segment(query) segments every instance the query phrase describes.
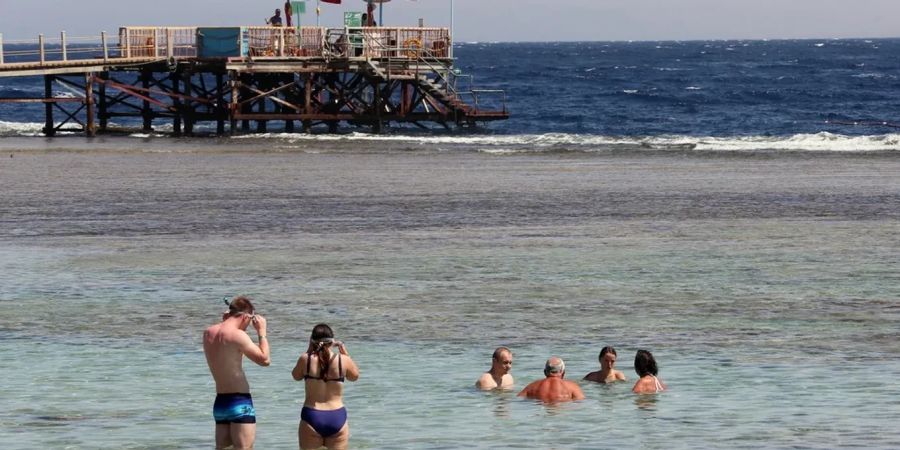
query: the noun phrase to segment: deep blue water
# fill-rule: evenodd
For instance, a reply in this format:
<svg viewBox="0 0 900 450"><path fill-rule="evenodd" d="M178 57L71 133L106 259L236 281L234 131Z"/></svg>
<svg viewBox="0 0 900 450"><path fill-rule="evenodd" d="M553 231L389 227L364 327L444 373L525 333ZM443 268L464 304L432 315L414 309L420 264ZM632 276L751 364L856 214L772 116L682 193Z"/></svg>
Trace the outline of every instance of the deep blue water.
<svg viewBox="0 0 900 450"><path fill-rule="evenodd" d="M890 132L883 127L836 125L828 121L900 121L900 57L900 40L714 41L668 42L614 42L498 44L467 44L458 49L459 67L475 76L476 85L508 90L513 120L490 128L510 133L545 133L550 132L634 136L679 135L708 136L771 136L826 132L855 135Z"/></svg>
<svg viewBox="0 0 900 450"><path fill-rule="evenodd" d="M474 77L475 88L506 90L511 120L485 125L488 133L506 135L554 133L636 137L672 136L755 137L826 133L854 136L880 135L894 132L893 127L868 122L900 123L900 39L866 40L718 41L661 42L478 43L457 44L458 69ZM36 78L0 78L0 96L41 95L42 83ZM44 114L41 107L0 105L0 121L40 123ZM498 97L484 96L489 104ZM859 122L850 125L834 122Z"/></svg>

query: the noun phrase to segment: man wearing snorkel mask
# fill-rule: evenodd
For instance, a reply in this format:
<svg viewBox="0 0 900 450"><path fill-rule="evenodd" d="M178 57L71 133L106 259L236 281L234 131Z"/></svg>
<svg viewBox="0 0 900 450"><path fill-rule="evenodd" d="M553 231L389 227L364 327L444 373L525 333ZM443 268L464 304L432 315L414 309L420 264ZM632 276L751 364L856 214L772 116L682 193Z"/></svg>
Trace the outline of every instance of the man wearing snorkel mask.
<svg viewBox="0 0 900 450"><path fill-rule="evenodd" d="M243 355L262 367L270 365L270 350L266 335L266 319L256 313L249 297L239 296L228 302L229 308L225 312L221 323L211 326L204 331L203 346L209 368L216 385L216 396L213 411L216 424L215 431L217 449L233 446L236 449L252 449L255 440L256 424L255 410L251 399L249 385L242 367ZM257 331L259 344L254 343L245 330L252 324Z"/></svg>

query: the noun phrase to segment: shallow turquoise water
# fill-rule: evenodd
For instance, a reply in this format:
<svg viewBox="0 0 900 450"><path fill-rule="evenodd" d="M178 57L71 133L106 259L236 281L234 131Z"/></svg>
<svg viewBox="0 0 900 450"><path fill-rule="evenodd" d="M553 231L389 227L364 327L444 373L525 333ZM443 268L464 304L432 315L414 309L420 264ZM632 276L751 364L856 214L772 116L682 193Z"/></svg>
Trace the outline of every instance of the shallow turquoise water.
<svg viewBox="0 0 900 450"><path fill-rule="evenodd" d="M900 391L892 377L900 371L898 241L900 210L900 159L890 155L706 154L542 154L501 156L479 153L316 148L282 153L257 152L251 140L215 147L202 140L176 153L123 150L18 151L0 166L5 191L0 202L0 348L1 446L5 448L209 448L212 441L212 387L200 346L200 332L222 314L222 296L249 293L269 320L274 362L270 368L247 367L259 416L258 448L295 448L302 388L289 373L313 324L330 322L362 368L362 378L346 388L354 448L479 448L900 447ZM596 368L596 353L605 344L619 349L619 368L635 379L630 363L636 348L652 349L671 392L650 399L631 395L629 385L585 386L587 401L549 408L505 394L477 392L471 387L497 345L512 346L518 388L540 376L543 361L552 354L563 356L574 379Z"/></svg>

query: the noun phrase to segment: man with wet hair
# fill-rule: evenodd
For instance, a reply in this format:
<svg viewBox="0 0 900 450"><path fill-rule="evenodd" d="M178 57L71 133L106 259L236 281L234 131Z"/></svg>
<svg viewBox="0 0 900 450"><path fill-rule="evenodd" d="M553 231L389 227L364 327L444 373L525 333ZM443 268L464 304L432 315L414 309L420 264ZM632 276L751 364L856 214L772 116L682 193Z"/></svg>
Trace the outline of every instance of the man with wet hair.
<svg viewBox="0 0 900 450"><path fill-rule="evenodd" d="M228 302L229 308L224 314L221 323L208 327L203 334L203 346L208 365L216 386L216 397L213 409L215 424L216 449L221 449L233 446L234 449L252 449L254 444L256 429L256 418L248 383L242 367L243 356L246 356L260 366L270 366L270 350L266 335L266 321L264 317L255 313L255 309L249 297L239 296ZM252 324L258 335L258 344L254 343L245 330Z"/></svg>
<svg viewBox="0 0 900 450"><path fill-rule="evenodd" d="M565 362L560 358L555 356L548 359L544 369L545 379L535 381L524 388L518 395L532 399L540 400L545 403L555 403L576 400L581 400L585 398L581 389L575 382L564 380L565 372Z"/></svg>
<svg viewBox="0 0 900 450"><path fill-rule="evenodd" d="M512 388L514 383L513 377L510 372L512 364L512 353L510 349L506 347L499 347L493 352L491 369L482 375L476 383L476 387L482 390L486 390L499 389L503 390Z"/></svg>

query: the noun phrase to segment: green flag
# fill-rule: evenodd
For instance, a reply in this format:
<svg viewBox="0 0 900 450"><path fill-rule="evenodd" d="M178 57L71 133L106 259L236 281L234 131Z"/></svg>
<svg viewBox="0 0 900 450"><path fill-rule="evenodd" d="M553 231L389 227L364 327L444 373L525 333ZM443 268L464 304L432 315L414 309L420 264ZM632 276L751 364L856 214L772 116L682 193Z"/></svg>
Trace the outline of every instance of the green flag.
<svg viewBox="0 0 900 450"><path fill-rule="evenodd" d="M292 8L294 14L305 14L306 12L306 2L304 1L291 1Z"/></svg>

